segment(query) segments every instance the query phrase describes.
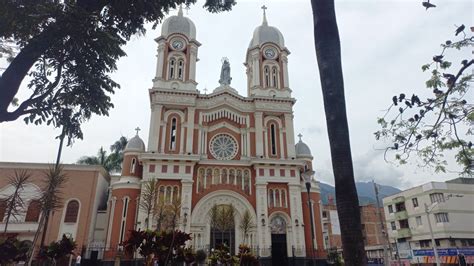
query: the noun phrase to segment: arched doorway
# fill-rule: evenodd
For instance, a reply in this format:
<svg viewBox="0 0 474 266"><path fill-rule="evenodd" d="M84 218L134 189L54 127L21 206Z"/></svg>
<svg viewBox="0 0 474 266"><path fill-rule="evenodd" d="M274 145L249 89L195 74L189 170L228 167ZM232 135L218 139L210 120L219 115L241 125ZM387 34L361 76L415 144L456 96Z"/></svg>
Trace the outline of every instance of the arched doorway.
<svg viewBox="0 0 474 266"><path fill-rule="evenodd" d="M191 216L190 232L192 233L196 240L194 244L197 249L211 249L213 244L222 241L228 241L229 245L231 236L232 238L234 255L238 252L238 245L245 242L244 236L240 225L245 212L248 211L251 216L251 220L255 223L257 220L256 213L253 207L246 198L236 192L228 190L218 190L210 193L203 197L193 208ZM211 210L215 205L220 206L226 205L227 206L232 205L235 209L235 213L233 225L233 233L228 231L224 233L224 237L222 237L222 232L216 231L216 241L213 243L213 232L211 224ZM251 246L255 246L257 245L255 237L250 239L252 240L247 239L247 244ZM248 236L256 233L256 227L248 232ZM217 234L221 234L221 240L217 239Z"/></svg>
<svg viewBox="0 0 474 266"><path fill-rule="evenodd" d="M287 246L286 221L281 215L277 215L272 218L270 222L271 236L271 247L272 265L287 265Z"/></svg>

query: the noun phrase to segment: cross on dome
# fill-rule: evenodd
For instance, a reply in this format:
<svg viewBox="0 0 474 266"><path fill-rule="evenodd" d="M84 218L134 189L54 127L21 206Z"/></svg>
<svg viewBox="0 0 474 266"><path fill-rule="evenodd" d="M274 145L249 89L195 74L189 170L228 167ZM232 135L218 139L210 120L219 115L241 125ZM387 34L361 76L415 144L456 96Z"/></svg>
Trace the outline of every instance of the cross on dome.
<svg viewBox="0 0 474 266"><path fill-rule="evenodd" d="M138 127L136 129L135 127L136 135L138 135L138 134L141 129Z"/></svg>
<svg viewBox="0 0 474 266"><path fill-rule="evenodd" d="M266 10L267 8L264 4L261 8L263 11L263 20L262 25L268 25L267 19L266 16Z"/></svg>
<svg viewBox="0 0 474 266"><path fill-rule="evenodd" d="M300 143L302 141L302 137L303 135L301 133L297 135L299 138Z"/></svg>

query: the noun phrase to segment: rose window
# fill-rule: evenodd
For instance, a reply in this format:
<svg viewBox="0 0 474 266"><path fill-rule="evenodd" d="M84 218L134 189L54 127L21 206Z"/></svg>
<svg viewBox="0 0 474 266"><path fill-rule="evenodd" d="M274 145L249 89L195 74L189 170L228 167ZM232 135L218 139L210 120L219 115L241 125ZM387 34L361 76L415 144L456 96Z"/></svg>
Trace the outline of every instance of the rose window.
<svg viewBox="0 0 474 266"><path fill-rule="evenodd" d="M212 138L211 142L210 143L210 151L214 158L218 159L219 160L231 160L237 155L238 149L237 141L232 137L229 135L223 134L219 134Z"/></svg>

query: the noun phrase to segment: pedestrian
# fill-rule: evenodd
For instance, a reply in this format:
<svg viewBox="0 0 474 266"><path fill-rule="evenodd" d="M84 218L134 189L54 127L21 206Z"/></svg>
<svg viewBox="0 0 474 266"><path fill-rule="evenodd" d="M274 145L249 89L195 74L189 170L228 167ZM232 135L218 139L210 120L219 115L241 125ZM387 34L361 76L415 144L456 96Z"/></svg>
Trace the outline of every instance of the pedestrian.
<svg viewBox="0 0 474 266"><path fill-rule="evenodd" d="M76 258L76 263L75 264L76 266L80 266L81 264L81 257L79 254Z"/></svg>

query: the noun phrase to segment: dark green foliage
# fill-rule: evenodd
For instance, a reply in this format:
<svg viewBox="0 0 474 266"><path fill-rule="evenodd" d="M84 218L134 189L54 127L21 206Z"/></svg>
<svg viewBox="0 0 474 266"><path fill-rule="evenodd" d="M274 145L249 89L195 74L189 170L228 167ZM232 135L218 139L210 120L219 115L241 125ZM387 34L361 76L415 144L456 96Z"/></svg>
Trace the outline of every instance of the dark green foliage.
<svg viewBox="0 0 474 266"><path fill-rule="evenodd" d="M18 48L18 53L5 70L0 78L0 122L13 121L24 115L26 123L40 124L45 123L60 127L65 126L69 145L74 138L82 139L81 123L89 119L92 114L107 115L113 106L110 97L119 86L109 75L117 68L116 61L125 54L122 48L132 36L145 34L145 23L152 23L154 28L169 11L181 4L189 5L194 4L196 0L167 0L163 1L147 0L124 1L87 0L53 1L21 0L0 0L0 41L14 43ZM7 110L14 100L22 82L26 75L31 75L31 82L27 85L31 95L12 110ZM228 11L236 2L227 0L223 1L207 1L204 6L210 12Z"/></svg>
<svg viewBox="0 0 474 266"><path fill-rule="evenodd" d="M56 261L65 258L70 255L73 254L73 250L76 248L76 244L72 237L67 237L64 233L60 241L52 242L47 246L40 250L39 255L40 258L47 258L53 261Z"/></svg>
<svg viewBox="0 0 474 266"><path fill-rule="evenodd" d="M390 160L387 155L393 152L395 161L405 165L413 154L418 158L418 165L433 167L436 172L446 172L448 163L445 158L453 154L457 164L462 167L461 173L472 177L474 168L474 151L471 138L474 133L474 110L473 95L470 83L474 80L474 74L472 73L473 59L465 59L460 62L452 62L447 60L448 50L451 54L457 50L470 51L474 45L474 36L469 36L463 31L464 27L459 26L456 30L459 39L454 41L449 40L442 44L442 52L433 56L432 62L421 67L423 72L431 70L430 78L426 82L426 86L433 94L424 99L415 92L407 100L403 93L398 96L393 96L391 105L384 116L378 119L381 129L375 133L376 140L383 139L392 142L391 146L385 149L386 160ZM396 105L399 105L398 111L394 110Z"/></svg>
<svg viewBox="0 0 474 266"><path fill-rule="evenodd" d="M195 259L197 263L205 263L206 257L207 259L207 253L203 250L201 249L196 251Z"/></svg>
<svg viewBox="0 0 474 266"><path fill-rule="evenodd" d="M216 265L220 264L227 265L232 265L236 264L239 260L238 257L234 256L231 255L230 250L228 246L224 244L222 244L211 250L211 253L209 257L209 262L210 260L211 265Z"/></svg>
<svg viewBox="0 0 474 266"><path fill-rule="evenodd" d="M238 257L240 261L239 265L248 266L258 265L258 261L257 257L253 254L251 253L250 249L247 245L243 244L239 245L239 254L236 256Z"/></svg>
<svg viewBox="0 0 474 266"><path fill-rule="evenodd" d="M5 239L0 239L0 265L6 265L12 263L26 260L26 255L30 246L31 246L31 241L26 240L20 241L15 237L9 237Z"/></svg>
<svg viewBox="0 0 474 266"><path fill-rule="evenodd" d="M158 259L160 265L167 265L167 262L172 261L178 261L194 260L194 257L189 254L189 250L184 249L184 246L187 241L192 239L191 238L190 234L180 231L165 231L161 232L148 230L144 231L138 230L139 231L133 230L130 233L130 237L123 243L125 250L128 254L133 254L136 250L141 255L146 258L146 265L152 265L151 257L152 253L157 260Z"/></svg>

